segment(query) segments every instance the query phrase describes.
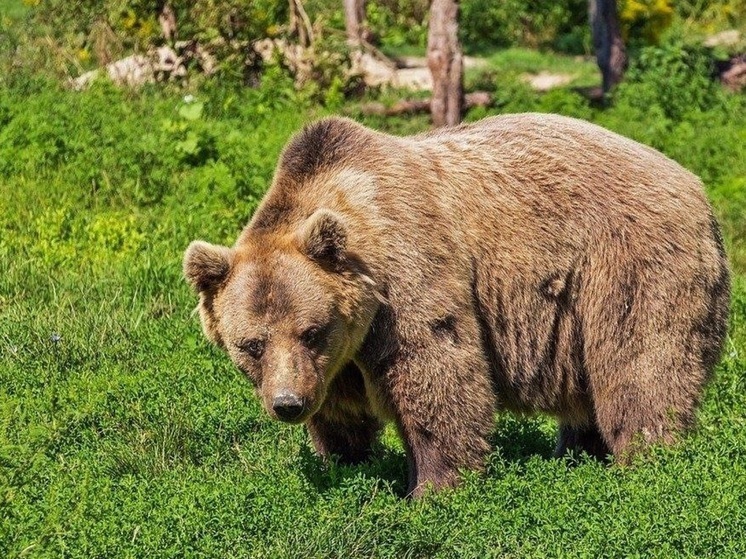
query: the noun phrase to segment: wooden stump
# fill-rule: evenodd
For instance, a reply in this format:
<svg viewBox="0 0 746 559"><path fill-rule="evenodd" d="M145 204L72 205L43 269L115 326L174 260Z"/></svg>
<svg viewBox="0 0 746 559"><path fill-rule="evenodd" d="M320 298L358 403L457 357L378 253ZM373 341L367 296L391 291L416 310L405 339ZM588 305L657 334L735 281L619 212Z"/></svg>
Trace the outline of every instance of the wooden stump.
<svg viewBox="0 0 746 559"><path fill-rule="evenodd" d="M460 123L463 106L463 57L458 39L458 14L459 6L457 0L432 0L430 11L430 17L428 39L428 65L433 77L433 94L431 102L431 113L434 126L454 125Z"/></svg>

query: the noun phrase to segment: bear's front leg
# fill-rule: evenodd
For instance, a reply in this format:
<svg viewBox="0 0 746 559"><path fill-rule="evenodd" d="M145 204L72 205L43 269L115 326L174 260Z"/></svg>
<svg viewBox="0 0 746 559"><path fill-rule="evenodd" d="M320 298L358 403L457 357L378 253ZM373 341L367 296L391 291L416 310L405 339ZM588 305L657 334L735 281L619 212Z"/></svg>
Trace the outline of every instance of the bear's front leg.
<svg viewBox="0 0 746 559"><path fill-rule="evenodd" d="M382 428L382 424L371 413L361 372L354 363L349 363L338 375L329 387L326 400L321 409L308 420L307 428L317 453L327 460L332 455L339 457L340 464L356 464L368 459L373 446Z"/></svg>
<svg viewBox="0 0 746 559"><path fill-rule="evenodd" d="M405 444L409 466L408 494L417 498L430 487L434 489L452 486L458 482L460 469L482 470L487 455L491 449L488 439L494 425L495 398L489 376L489 368L479 348L459 344L463 338L454 337L412 350L402 350L407 358L398 360L386 374L399 430Z"/></svg>

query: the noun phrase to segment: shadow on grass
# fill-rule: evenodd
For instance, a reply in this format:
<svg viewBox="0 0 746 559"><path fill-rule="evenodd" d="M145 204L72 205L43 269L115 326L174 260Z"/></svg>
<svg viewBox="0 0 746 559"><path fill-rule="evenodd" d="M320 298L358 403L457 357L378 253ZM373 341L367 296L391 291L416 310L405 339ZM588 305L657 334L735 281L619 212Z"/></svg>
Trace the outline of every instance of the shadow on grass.
<svg viewBox="0 0 746 559"><path fill-rule="evenodd" d="M342 465L333 460L328 463L314 453L310 446L302 447L300 459L303 474L321 494L342 485L361 475L366 478L380 479L390 484L396 494L401 497L406 497L407 479L407 461L403 452L377 445L369 461L355 465ZM555 447L556 434L548 434L539 419L502 416L490 438L491 446L498 451L504 460L522 465L536 457L546 460L552 459Z"/></svg>
<svg viewBox="0 0 746 559"><path fill-rule="evenodd" d="M301 451L300 461L303 474L319 492L323 494L329 490L337 488L360 476L367 478L383 480L389 484L395 494L402 498L406 496L407 480L407 462L404 453L377 445L368 461L354 465L341 465L334 459L327 462L313 452L310 446L304 446Z"/></svg>
<svg viewBox="0 0 746 559"><path fill-rule="evenodd" d="M588 101L591 108L600 109L607 109L610 105L609 100L600 86L582 86L580 87L572 87L570 90L582 96Z"/></svg>
<svg viewBox="0 0 746 559"><path fill-rule="evenodd" d="M508 414L504 414L499 416L495 430L490 438L490 443L493 448L499 451L505 460L522 464L537 456L546 459L552 459L556 444L556 432L547 433L546 422L544 418L538 417L522 417Z"/></svg>

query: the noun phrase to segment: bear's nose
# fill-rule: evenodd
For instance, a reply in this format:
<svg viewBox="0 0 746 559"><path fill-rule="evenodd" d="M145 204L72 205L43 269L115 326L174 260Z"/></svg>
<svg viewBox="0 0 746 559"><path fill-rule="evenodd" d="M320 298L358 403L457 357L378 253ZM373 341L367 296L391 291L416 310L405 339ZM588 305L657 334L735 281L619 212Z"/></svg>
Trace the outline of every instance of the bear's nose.
<svg viewBox="0 0 746 559"><path fill-rule="evenodd" d="M278 418L284 421L291 421L298 418L302 413L304 408L302 399L295 394L287 390L283 390L273 399L273 411L277 414Z"/></svg>

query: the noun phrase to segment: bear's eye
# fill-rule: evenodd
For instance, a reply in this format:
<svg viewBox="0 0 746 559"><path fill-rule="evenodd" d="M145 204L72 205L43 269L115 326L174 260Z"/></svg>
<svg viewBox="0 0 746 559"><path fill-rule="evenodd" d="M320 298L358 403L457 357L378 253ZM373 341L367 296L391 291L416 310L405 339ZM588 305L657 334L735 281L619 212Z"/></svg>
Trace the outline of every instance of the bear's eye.
<svg viewBox="0 0 746 559"><path fill-rule="evenodd" d="M322 336L322 329L317 326L312 326L304 331L301 335L300 338L301 343L308 348L314 348L318 346L321 340Z"/></svg>
<svg viewBox="0 0 746 559"><path fill-rule="evenodd" d="M265 342L261 339L250 339L248 340L243 340L236 345L240 352L245 353L255 359L259 359L263 355L265 347Z"/></svg>

